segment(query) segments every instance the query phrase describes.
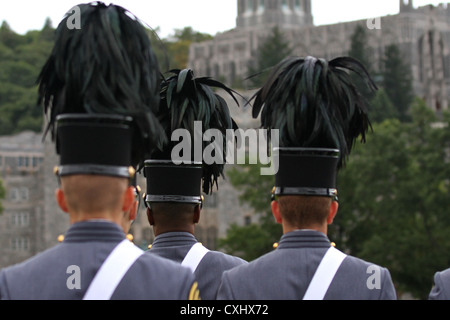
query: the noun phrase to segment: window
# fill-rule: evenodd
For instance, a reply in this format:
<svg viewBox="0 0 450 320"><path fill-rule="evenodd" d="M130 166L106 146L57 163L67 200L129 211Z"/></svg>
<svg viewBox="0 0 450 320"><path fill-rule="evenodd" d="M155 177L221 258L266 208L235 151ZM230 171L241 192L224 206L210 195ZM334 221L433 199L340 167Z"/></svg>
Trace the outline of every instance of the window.
<svg viewBox="0 0 450 320"><path fill-rule="evenodd" d="M9 199L12 201L18 201L19 199L19 189L17 188L11 188L10 192L9 193Z"/></svg>
<svg viewBox="0 0 450 320"><path fill-rule="evenodd" d="M20 211L22 212L16 212L12 214L11 219L11 225L13 226L20 227L29 226L29 213L25 211Z"/></svg>
<svg viewBox="0 0 450 320"><path fill-rule="evenodd" d="M27 156L19 156L17 159L18 169L23 168L21 169L28 168L30 165L30 158Z"/></svg>
<svg viewBox="0 0 450 320"><path fill-rule="evenodd" d="M43 157L38 155L22 155L16 157L16 161L17 165L18 168L24 170L36 169L37 168L41 165L43 161Z"/></svg>
<svg viewBox="0 0 450 320"><path fill-rule="evenodd" d="M264 12L265 8L265 0L259 0L258 11L260 13Z"/></svg>
<svg viewBox="0 0 450 320"><path fill-rule="evenodd" d="M43 161L43 158L42 157L38 157L34 156L33 158L32 156L32 167L35 168L39 166Z"/></svg>
<svg viewBox="0 0 450 320"><path fill-rule="evenodd" d="M285 11L289 11L289 5L287 0L282 0L282 4L281 7L282 5L282 10Z"/></svg>
<svg viewBox="0 0 450 320"><path fill-rule="evenodd" d="M301 11L301 0L295 0L295 2L294 7L296 11Z"/></svg>
<svg viewBox="0 0 450 320"><path fill-rule="evenodd" d="M20 200L22 200L27 201L29 198L29 189L26 187L21 187L20 190Z"/></svg>
<svg viewBox="0 0 450 320"><path fill-rule="evenodd" d="M20 156L17 158L18 160L17 159L18 163L18 167L23 167L24 165L24 157Z"/></svg>
<svg viewBox="0 0 450 320"><path fill-rule="evenodd" d="M247 10L245 11L249 12L253 12L254 11L254 7L253 0L247 0L247 4L246 8Z"/></svg>
<svg viewBox="0 0 450 320"><path fill-rule="evenodd" d="M25 251L29 249L29 240L26 238L14 238L12 239L11 240L11 249L12 249L16 251Z"/></svg>

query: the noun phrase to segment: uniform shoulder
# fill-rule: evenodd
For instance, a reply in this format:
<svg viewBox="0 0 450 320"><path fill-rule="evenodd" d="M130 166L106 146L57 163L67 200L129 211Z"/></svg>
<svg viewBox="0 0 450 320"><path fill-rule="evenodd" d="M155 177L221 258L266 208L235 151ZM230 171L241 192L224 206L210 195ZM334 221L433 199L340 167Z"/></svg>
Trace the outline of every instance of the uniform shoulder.
<svg viewBox="0 0 450 320"><path fill-rule="evenodd" d="M256 259L249 262L243 260L244 262L231 269L226 271L227 277L230 277L239 281L245 279L249 276L253 277L259 274L261 270L269 273L274 272L274 269L276 269L278 258L279 260L279 252L276 251L272 251L261 256Z"/></svg>
<svg viewBox="0 0 450 320"><path fill-rule="evenodd" d="M30 274L30 270L35 270L35 274L39 272L39 269L47 269L45 262L50 261L51 258L57 250L58 246L48 249L35 255L24 261L4 268L0 270L4 276L7 276L13 278L22 278L22 277Z"/></svg>
<svg viewBox="0 0 450 320"><path fill-rule="evenodd" d="M131 287L138 288L142 293L140 299L177 300L185 300L190 298L192 290L198 290L195 282L195 278L191 271L177 263L165 258L150 254L143 254L133 266L124 279L123 284ZM123 288L122 294L127 297L127 288Z"/></svg>
<svg viewBox="0 0 450 320"><path fill-rule="evenodd" d="M435 273L434 278L434 285L429 295L429 300L446 300L450 299L450 267L449 269Z"/></svg>
<svg viewBox="0 0 450 320"><path fill-rule="evenodd" d="M239 257L228 254L218 251L210 250L205 257L205 259L212 261L220 262L236 266L249 263L245 260Z"/></svg>
<svg viewBox="0 0 450 320"><path fill-rule="evenodd" d="M444 281L450 284L450 268L443 271L439 272L437 272L437 274L443 281Z"/></svg>
<svg viewBox="0 0 450 320"><path fill-rule="evenodd" d="M343 261L347 264L351 264L354 267L358 267L365 270L372 268L378 268L382 270L386 270L388 269L384 267L374 263L362 259L354 256L348 255L346 259Z"/></svg>
<svg viewBox="0 0 450 320"><path fill-rule="evenodd" d="M169 274L175 271L179 271L181 276L192 274L189 269L180 265L180 264L173 261L169 259L164 258L157 255L149 254L143 254L139 259L140 263L146 266L150 266L154 272L158 271L159 274Z"/></svg>

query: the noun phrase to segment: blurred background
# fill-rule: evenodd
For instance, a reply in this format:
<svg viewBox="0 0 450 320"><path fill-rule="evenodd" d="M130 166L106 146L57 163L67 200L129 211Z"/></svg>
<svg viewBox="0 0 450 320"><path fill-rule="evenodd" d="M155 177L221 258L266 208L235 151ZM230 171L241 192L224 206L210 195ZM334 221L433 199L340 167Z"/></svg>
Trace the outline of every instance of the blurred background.
<svg viewBox="0 0 450 320"><path fill-rule="evenodd" d="M340 211L329 231L329 237L342 251L389 268L401 299L425 299L430 291L434 273L450 267L450 126L450 5L436 1L387 1L277 0L199 1L166 0L162 1L127 1L122 5L148 24L148 33L163 71L189 67L198 76L209 76L224 82L242 95L239 108L233 101L228 101L233 117L242 128L258 128L258 119L251 118L251 106L245 102L261 86L270 67L290 55L312 55L329 59L340 56L353 56L367 67L379 88L376 93L364 92L371 105L370 114L373 130L368 136L366 144L357 144L346 166L338 175ZM58 243L58 238L69 226L68 218L57 206L53 194L58 185L52 169L58 162L52 142L43 139L44 113L37 105L36 79L52 48L55 28L66 11L79 2L73 1L1 1L0 11L0 268L20 262ZM260 176L260 165L238 165L228 164L225 179L219 181L219 189L206 199L200 222L196 229L196 238L211 249L220 250L252 260L273 249L281 234L281 227L275 224L270 211L270 195L274 180L272 176ZM154 239L142 202L139 215L130 232L135 244L145 249ZM145 190L145 179L139 175L140 184Z"/></svg>

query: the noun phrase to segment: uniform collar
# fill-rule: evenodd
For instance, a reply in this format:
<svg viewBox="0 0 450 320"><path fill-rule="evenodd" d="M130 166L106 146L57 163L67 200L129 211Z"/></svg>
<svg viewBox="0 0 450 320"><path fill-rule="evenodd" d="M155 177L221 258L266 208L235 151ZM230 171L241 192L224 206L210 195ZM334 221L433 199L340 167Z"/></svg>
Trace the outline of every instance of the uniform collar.
<svg viewBox="0 0 450 320"><path fill-rule="evenodd" d="M90 220L73 224L68 230L64 238L64 242L76 242L99 241L109 241L113 242L125 240L125 235L122 229L116 224L112 222L104 220Z"/></svg>
<svg viewBox="0 0 450 320"><path fill-rule="evenodd" d="M158 235L157 238L156 236L151 248L156 247L169 247L187 245L192 245L198 242L194 235L188 232L168 232Z"/></svg>
<svg viewBox="0 0 450 320"><path fill-rule="evenodd" d="M278 245L278 249L284 249L304 247L311 247L315 248L326 247L326 248L331 246L330 241L326 235L321 232L313 230L295 230L287 233L282 236Z"/></svg>

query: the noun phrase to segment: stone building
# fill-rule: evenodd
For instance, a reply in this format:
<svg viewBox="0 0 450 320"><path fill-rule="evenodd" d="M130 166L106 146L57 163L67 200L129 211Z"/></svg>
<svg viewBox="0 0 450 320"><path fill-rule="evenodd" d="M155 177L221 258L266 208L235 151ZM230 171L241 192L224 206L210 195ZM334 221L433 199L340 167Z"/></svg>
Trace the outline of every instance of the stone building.
<svg viewBox="0 0 450 320"><path fill-rule="evenodd" d="M17 135L5 137L0 137L0 175L5 192L5 198L1 200L3 212L0 216L0 268L9 265L22 261L41 251L44 235L41 221L45 220L44 216L43 167L44 149L41 140L41 136L32 132L24 132Z"/></svg>
<svg viewBox="0 0 450 320"><path fill-rule="evenodd" d="M391 44L397 44L405 58L411 66L415 94L425 99L428 105L438 112L448 108L450 97L450 6L446 4L414 8L412 0L400 0L399 14L377 17L372 19L318 26L314 26L311 11L311 0L237 0L238 12L236 28L216 35L213 40L193 44L190 48L189 66L200 76L210 76L224 80L230 85L241 83L248 75L248 68L254 61L259 47L276 25L290 43L294 54L300 56L312 55L329 59L348 54L351 43L350 38L358 24L368 28L368 41L371 51L370 60L376 71L380 70L380 63L385 47Z"/></svg>

